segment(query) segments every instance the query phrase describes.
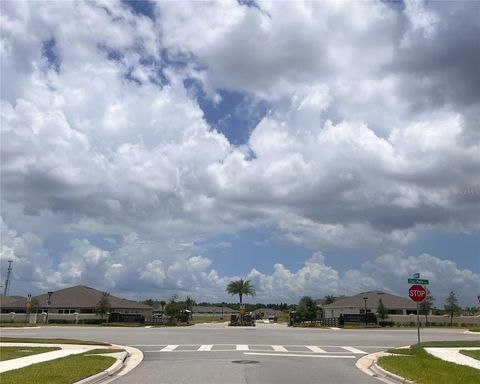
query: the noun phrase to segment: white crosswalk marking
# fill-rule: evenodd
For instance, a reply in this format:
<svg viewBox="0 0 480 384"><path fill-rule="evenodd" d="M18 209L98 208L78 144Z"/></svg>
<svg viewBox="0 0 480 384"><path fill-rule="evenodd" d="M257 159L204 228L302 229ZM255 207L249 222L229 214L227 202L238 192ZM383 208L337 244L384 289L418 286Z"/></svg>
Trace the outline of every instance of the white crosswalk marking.
<svg viewBox="0 0 480 384"><path fill-rule="evenodd" d="M357 354L365 354L367 353L363 351L355 348L353 347L346 346L342 346L340 347L352 353Z"/></svg>
<svg viewBox="0 0 480 384"><path fill-rule="evenodd" d="M316 346L306 346L306 348L310 349L312 352L319 353L327 353L326 351Z"/></svg>
<svg viewBox="0 0 480 384"><path fill-rule="evenodd" d="M168 345L162 349L161 348L161 352L171 352L175 350L179 345Z"/></svg>
<svg viewBox="0 0 480 384"><path fill-rule="evenodd" d="M249 346L247 345L236 345L236 350L239 351L247 351L249 350Z"/></svg>
<svg viewBox="0 0 480 384"><path fill-rule="evenodd" d="M271 346L274 351L279 352L288 352L288 351L284 346L278 345L273 345Z"/></svg>
<svg viewBox="0 0 480 384"><path fill-rule="evenodd" d="M211 351L211 350L213 346L214 345L201 345L198 349L197 351Z"/></svg>

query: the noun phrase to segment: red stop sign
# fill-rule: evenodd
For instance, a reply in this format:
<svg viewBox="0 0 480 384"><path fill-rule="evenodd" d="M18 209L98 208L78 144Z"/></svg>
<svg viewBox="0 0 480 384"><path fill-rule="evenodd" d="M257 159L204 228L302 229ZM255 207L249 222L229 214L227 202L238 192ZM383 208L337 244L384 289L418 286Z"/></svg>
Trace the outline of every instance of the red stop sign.
<svg viewBox="0 0 480 384"><path fill-rule="evenodd" d="M426 291L424 287L422 285L414 284L409 289L409 296L413 301L417 302L421 302L425 300L426 296Z"/></svg>

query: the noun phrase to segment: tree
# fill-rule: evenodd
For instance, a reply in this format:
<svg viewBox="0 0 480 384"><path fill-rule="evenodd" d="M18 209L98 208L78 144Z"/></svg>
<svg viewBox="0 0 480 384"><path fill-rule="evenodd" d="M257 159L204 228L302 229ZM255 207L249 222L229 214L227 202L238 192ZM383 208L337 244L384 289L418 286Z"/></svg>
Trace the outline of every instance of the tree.
<svg viewBox="0 0 480 384"><path fill-rule="evenodd" d="M332 304L336 299L335 296L331 295L327 295L325 296L324 297L324 305Z"/></svg>
<svg viewBox="0 0 480 384"><path fill-rule="evenodd" d="M180 303L177 302L177 297L175 294L170 300L168 304L167 303L165 309L165 313L169 318L169 322L173 324L174 322L175 324L178 319L180 319L182 310Z"/></svg>
<svg viewBox="0 0 480 384"><path fill-rule="evenodd" d="M420 303L419 307L421 311L421 313L425 315L425 326L428 326L428 315L430 311L434 309L434 303L435 299L432 295L430 291L427 288L427 292L426 297L424 301Z"/></svg>
<svg viewBox="0 0 480 384"><path fill-rule="evenodd" d="M450 325L454 324L453 323L453 317L460 312L461 308L458 305L458 299L456 296L455 292L451 291L445 300L445 303L444 308L446 312L450 317Z"/></svg>
<svg viewBox="0 0 480 384"><path fill-rule="evenodd" d="M242 299L243 295L255 296L255 290L253 286L249 280L239 279L241 280L232 281L227 285L226 292L230 294L231 295L239 295L239 301L241 305L242 303Z"/></svg>
<svg viewBox="0 0 480 384"><path fill-rule="evenodd" d="M475 307L465 307L464 311L466 314L467 315L473 316L475 315L478 310L479 312L479 308Z"/></svg>
<svg viewBox="0 0 480 384"><path fill-rule="evenodd" d="M167 301L161 300L159 303L161 307L162 316L164 312L164 308L167 303L165 302Z"/></svg>
<svg viewBox="0 0 480 384"><path fill-rule="evenodd" d="M111 295L107 292L102 292L102 296L98 303L96 305L95 311L97 315L101 316L102 323L103 322L104 316L110 311L111 307L109 300L109 298L107 298Z"/></svg>
<svg viewBox="0 0 480 384"><path fill-rule="evenodd" d="M309 296L305 296L300 299L300 300L296 308L296 314L302 319L312 321L316 318L317 311L317 307L315 301Z"/></svg>
<svg viewBox="0 0 480 384"><path fill-rule="evenodd" d="M388 313L387 309L384 304L382 299L380 299L379 302L377 309L377 314L379 319L383 321L384 320L388 318Z"/></svg>
<svg viewBox="0 0 480 384"><path fill-rule="evenodd" d="M155 305L155 301L152 299L147 299L139 302L152 307Z"/></svg>

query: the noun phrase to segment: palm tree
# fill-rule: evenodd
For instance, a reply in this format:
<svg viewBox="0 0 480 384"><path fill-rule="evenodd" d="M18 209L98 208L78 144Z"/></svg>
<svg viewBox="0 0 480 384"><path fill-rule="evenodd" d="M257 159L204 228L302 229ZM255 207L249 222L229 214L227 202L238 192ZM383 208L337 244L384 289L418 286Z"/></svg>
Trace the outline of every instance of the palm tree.
<svg viewBox="0 0 480 384"><path fill-rule="evenodd" d="M232 281L227 285L226 292L230 294L231 295L239 295L239 301L241 305L242 303L242 299L243 295L255 296L255 290L253 286L250 281L251 280L246 280L242 279L234 281Z"/></svg>

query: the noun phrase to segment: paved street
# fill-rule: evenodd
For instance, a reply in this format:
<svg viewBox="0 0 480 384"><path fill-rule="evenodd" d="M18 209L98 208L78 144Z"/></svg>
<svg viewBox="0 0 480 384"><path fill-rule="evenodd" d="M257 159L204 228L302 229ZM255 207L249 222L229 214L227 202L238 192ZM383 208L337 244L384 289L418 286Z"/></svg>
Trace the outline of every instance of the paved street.
<svg viewBox="0 0 480 384"><path fill-rule="evenodd" d="M206 324L191 327L169 328L114 328L86 327L54 327L31 329L18 329L2 330L2 336L31 337L60 337L102 341L133 346L144 352L144 360L138 367L124 377L115 380L115 384L186 383L208 384L243 383L280 384L295 383L334 383L355 384L380 383L356 368L355 363L357 359L369 353L416 342L416 329L382 329L360 330L310 329L292 328L274 324L260 324L254 328L233 328L220 324L210 325ZM479 335L465 334L463 330L439 329L422 330L422 340L480 340Z"/></svg>

